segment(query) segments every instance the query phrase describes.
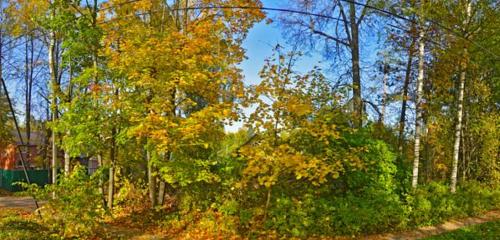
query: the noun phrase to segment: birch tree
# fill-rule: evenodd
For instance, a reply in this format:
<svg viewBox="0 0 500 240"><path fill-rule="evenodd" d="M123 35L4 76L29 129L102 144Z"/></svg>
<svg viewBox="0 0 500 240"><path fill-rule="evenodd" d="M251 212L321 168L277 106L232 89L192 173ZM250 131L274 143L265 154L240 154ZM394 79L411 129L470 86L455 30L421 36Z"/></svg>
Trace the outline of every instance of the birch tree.
<svg viewBox="0 0 500 240"><path fill-rule="evenodd" d="M453 148L453 159L451 177L451 181L450 190L453 194L456 191L457 177L459 157L460 146L461 140L462 126L462 122L464 105L464 90L466 78L466 74L468 62L468 53L467 42L464 41L463 54L460 65L460 70L459 85L457 101L457 112L455 130L455 136ZM465 8L465 18L463 22L463 27L462 31L467 33L467 28L470 21L472 9L472 1L467 1Z"/></svg>
<svg viewBox="0 0 500 240"><path fill-rule="evenodd" d="M422 93L424 77L425 57L425 49L426 45L425 38L425 22L423 18L424 16L424 7L425 1L422 0L420 3L419 18L420 25L418 31L419 31L418 46L418 57L419 61L418 66L418 73L416 85L416 99L415 103L416 107L415 130L414 137L414 157L412 175L412 182L411 184L412 188L416 188L418 184L418 180L420 157L420 145L421 129L422 107L422 102L423 98Z"/></svg>

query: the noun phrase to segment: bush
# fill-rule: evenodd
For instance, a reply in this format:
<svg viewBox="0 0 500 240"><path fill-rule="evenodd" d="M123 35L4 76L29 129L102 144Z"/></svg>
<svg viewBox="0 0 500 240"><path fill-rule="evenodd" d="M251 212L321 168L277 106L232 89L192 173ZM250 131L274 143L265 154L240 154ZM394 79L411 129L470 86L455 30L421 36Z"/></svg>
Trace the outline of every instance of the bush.
<svg viewBox="0 0 500 240"><path fill-rule="evenodd" d="M61 177L57 183L52 185L47 185L43 188L40 188L35 185L29 186L28 190L33 192L38 198L48 200L41 209L43 217L43 224L63 237L68 238L78 237L79 238L91 237L95 235L99 226L102 222L105 212L102 205L101 196L98 189L98 180L99 172L95 174L91 177L87 175L85 168L77 166L69 176ZM51 197L55 194L55 198Z"/></svg>
<svg viewBox="0 0 500 240"><path fill-rule="evenodd" d="M458 208L455 200L449 190L449 186L439 183L434 182L427 185L420 186L418 189L408 195L406 199L409 211L409 221L412 226L416 226L429 225L439 223L448 218L457 214L461 216L462 214Z"/></svg>
<svg viewBox="0 0 500 240"><path fill-rule="evenodd" d="M456 201L459 208L460 208L464 215L478 215L488 210L500 207L500 188L496 188L485 185L475 181L465 182L458 186L457 193L453 195Z"/></svg>
<svg viewBox="0 0 500 240"><path fill-rule="evenodd" d="M228 155L221 159L213 169L221 179L213 183L199 182L191 183L188 188L184 188L178 193L177 212L170 214L166 222L167 228L186 233L186 238L197 236L208 238L219 236L229 237L235 235L251 238L293 237L300 238L346 235L358 235L414 228L420 226L437 224L451 218L480 214L485 211L500 206L500 189L484 185L478 182L464 182L460 183L455 194L450 193L448 184L437 182L419 186L416 190L410 189L411 167L403 166L398 171L395 165L396 157L387 143L373 138L369 128L351 132L344 132L340 138L332 140L326 148L335 149L335 153L322 161L336 163L333 167L341 169L338 177L331 177L317 187L291 174L281 174L274 185L264 188L257 184L249 184L244 187L234 187L242 177L241 171L246 163L240 158ZM320 146L303 144L312 147L301 149L307 152L314 153ZM271 200L267 206L268 192ZM340 161L332 161L332 159L343 159Z"/></svg>
<svg viewBox="0 0 500 240"><path fill-rule="evenodd" d="M407 196L406 199L409 211L409 222L414 226L430 225L440 223L452 217L461 217L477 215L494 208L500 207L500 190L483 185L477 182L465 182L460 185L454 194L449 191L449 186L442 183L433 182L429 184L421 186L416 190Z"/></svg>
<svg viewBox="0 0 500 240"><path fill-rule="evenodd" d="M335 208L332 218L333 218L332 224L336 234L346 235L381 232L387 229L402 229L406 223L406 215L404 206L400 201L398 196L394 194L390 194L380 191L368 192L364 195L358 196L350 194L344 197L335 198L333 205Z"/></svg>

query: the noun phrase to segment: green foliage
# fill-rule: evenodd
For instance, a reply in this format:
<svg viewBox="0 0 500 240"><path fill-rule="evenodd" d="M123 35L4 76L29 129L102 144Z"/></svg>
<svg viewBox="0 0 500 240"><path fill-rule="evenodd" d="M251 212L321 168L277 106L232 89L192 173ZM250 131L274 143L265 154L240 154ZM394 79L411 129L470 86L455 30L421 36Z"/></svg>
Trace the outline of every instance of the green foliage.
<svg viewBox="0 0 500 240"><path fill-rule="evenodd" d="M450 193L448 186L437 182L433 182L418 189L407 196L406 199L408 205L409 221L410 225L418 226L429 225L439 223L452 217L461 217L481 214L483 212L500 206L499 202L500 198L500 189L496 188L492 188L476 182L471 182L460 185L455 194Z"/></svg>
<svg viewBox="0 0 500 240"><path fill-rule="evenodd" d="M314 144L314 139L294 132L294 137L308 143L293 142L294 146L313 153L319 148L324 147L335 149L338 155L354 160L355 165L351 162L345 162L343 174L320 185L312 187L306 180L284 175L283 179L270 188L262 188L254 184L242 188L239 184L246 160L233 152L248 143L250 133L244 131L228 135L221 143L216 155L210 156L214 160L209 170L220 179L210 182L204 181L192 182L178 194L179 202L175 220L165 220L171 224L196 231L207 233L210 220L216 214L218 218L213 218L226 232L235 232L249 236L273 235L304 238L313 236L356 235L406 229L413 227L438 223L450 218L478 214L498 206L499 190L477 182L461 183L456 194L451 194L447 185L438 183L431 183L420 187L415 191L407 192L405 183L398 183L400 178L407 179L407 170L402 169L397 173L395 164L396 156L391 150L391 146L373 137L374 128L368 127L355 131L345 131L326 145ZM270 203L266 210L267 190L270 189ZM226 222L220 224L222 217ZM192 225L188 221L193 221L197 223Z"/></svg>
<svg viewBox="0 0 500 240"><path fill-rule="evenodd" d="M406 199L409 209L410 224L418 226L435 224L440 222L455 214L463 214L457 211L457 206L455 200L451 197L453 196L449 191L448 186L437 183L431 183L420 188L408 195Z"/></svg>
<svg viewBox="0 0 500 240"><path fill-rule="evenodd" d="M394 164L395 156L384 142L370 138L369 130L364 130L354 133L347 133L343 135L337 141L330 143L338 151L343 151L355 158L359 159L359 167L346 164L347 171L337 179L324 184L318 188L311 188L306 184L297 183L293 184L288 183L277 188L273 195L277 196L271 203L268 220L264 224L269 229L275 230L281 235L300 237L327 235L354 234L377 232L389 228L402 228L406 222L405 207L395 193L396 185L394 179L396 169ZM359 151L351 151L355 148Z"/></svg>
<svg viewBox="0 0 500 240"><path fill-rule="evenodd" d="M362 163L362 170L353 169L348 171L344 177L348 190L356 192L362 192L368 189L385 191L390 194L397 188L394 179L396 172L396 166L395 164L396 158L395 154L391 152L388 145L382 141L373 139L370 134L372 129L364 129L353 134L346 134L343 138L342 144L349 146L348 150L354 148L362 149L362 152L357 153Z"/></svg>
<svg viewBox="0 0 500 240"><path fill-rule="evenodd" d="M477 225L467 227L447 233L427 238L424 239L428 240L472 240L476 239L489 240L496 240L500 234L500 221L492 221L494 222L485 223Z"/></svg>
<svg viewBox="0 0 500 240"><path fill-rule="evenodd" d="M29 186L29 191L33 192L39 199L44 199L47 201L41 209L43 216L43 224L52 230L57 232L62 236L69 238L76 237L89 237L94 235L102 222L105 212L102 205L102 200L98 188L98 179L101 173L99 172L91 176L87 175L85 168L77 165L69 176L61 177L56 184L51 185L47 185L43 188L40 188L35 185ZM55 194L55 198L51 197Z"/></svg>
<svg viewBox="0 0 500 240"><path fill-rule="evenodd" d="M405 212L405 207L400 201L397 195L380 191L366 192L366 193L358 196L350 194L346 196L335 199L333 205L335 208L333 224L337 233L344 234L350 234L371 233L383 231L386 229L401 229L405 224L406 219Z"/></svg>

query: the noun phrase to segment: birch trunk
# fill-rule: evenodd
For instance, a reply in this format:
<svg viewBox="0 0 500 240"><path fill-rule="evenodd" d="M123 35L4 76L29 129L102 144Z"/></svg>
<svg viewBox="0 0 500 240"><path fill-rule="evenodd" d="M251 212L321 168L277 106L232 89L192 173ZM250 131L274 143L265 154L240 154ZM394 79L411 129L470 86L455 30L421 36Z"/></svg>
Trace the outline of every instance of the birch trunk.
<svg viewBox="0 0 500 240"><path fill-rule="evenodd" d="M457 123L455 127L455 136L453 156L453 161L451 177L451 182L450 191L455 194L456 190L457 176L460 145L462 127L463 109L464 89L466 76L467 64L466 58L467 58L468 51L466 46L464 46L464 54L461 66L461 71L459 81L459 89L457 103ZM464 29L467 25L467 22L471 15L471 2L467 3L466 16L467 16L464 22Z"/></svg>
<svg viewBox="0 0 500 240"><path fill-rule="evenodd" d="M49 49L48 56L50 77L51 83L51 102L52 122L56 121L58 119L57 94L57 90L58 86L57 79L57 69L55 57L56 45L55 33L52 29L50 32ZM55 184L57 180L57 172L58 164L57 157L56 134L53 130L51 133L52 135L52 162L51 160L52 183ZM52 9L52 16L53 18L55 13Z"/></svg>
<svg viewBox="0 0 500 240"><path fill-rule="evenodd" d="M31 140L31 103L32 99L33 77L33 65L34 67L33 58L33 50L34 52L33 37L28 35L29 40L26 41L25 46L25 104L25 124L26 142L25 142L28 153L28 158L31 158L29 148Z"/></svg>
<svg viewBox="0 0 500 240"><path fill-rule="evenodd" d="M112 209L113 208L114 196L114 191L115 175L114 173L115 171L114 148L111 149L110 158L111 158L110 161L109 173L108 192L108 196L107 205L108 209Z"/></svg>
<svg viewBox="0 0 500 240"><path fill-rule="evenodd" d="M457 119L457 123L455 127L455 136L453 156L453 161L451 177L451 184L450 189L453 194L456 190L458 163L460 147L460 143L462 124L463 107L464 89L466 73L465 72L466 65L467 64L463 63L459 81L460 81L459 86L458 102Z"/></svg>
<svg viewBox="0 0 500 240"><path fill-rule="evenodd" d="M64 155L64 172L65 176L68 176L70 172L70 157L69 153L65 152Z"/></svg>
<svg viewBox="0 0 500 240"><path fill-rule="evenodd" d="M115 170L117 151L116 140L115 136L117 131L115 127L113 127L111 133L111 139L110 160L109 176L108 195L108 207L109 209L113 209L114 196L115 190Z"/></svg>
<svg viewBox="0 0 500 240"><path fill-rule="evenodd" d="M159 184L158 195L158 199L157 201L158 205L162 206L164 204L165 194L166 186L166 182L162 180Z"/></svg>
<svg viewBox="0 0 500 240"><path fill-rule="evenodd" d="M419 165L420 159L420 140L422 109L421 111L422 97L422 93L424 76L425 52L425 32L423 28L423 23L419 31L419 58L417 83L416 96L416 108L415 131L414 156L412 176L412 188L416 188L418 184Z"/></svg>

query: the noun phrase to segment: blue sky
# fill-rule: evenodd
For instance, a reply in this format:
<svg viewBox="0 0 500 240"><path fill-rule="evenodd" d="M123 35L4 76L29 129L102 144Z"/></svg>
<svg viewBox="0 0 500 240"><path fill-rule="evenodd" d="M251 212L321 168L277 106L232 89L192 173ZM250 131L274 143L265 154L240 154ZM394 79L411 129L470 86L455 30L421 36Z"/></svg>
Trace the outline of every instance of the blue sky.
<svg viewBox="0 0 500 240"><path fill-rule="evenodd" d="M276 23L266 24L266 20L256 24L249 32L248 36L243 43L243 47L246 51L246 57L248 58L239 65L243 71L245 84L249 85L260 83L260 78L258 74L264 64L264 60L272 55L273 49L278 43L286 48L291 46L282 35L282 31ZM377 52L379 51L381 44L378 40L379 37L377 31L371 31L361 37L361 66L363 70L362 75L364 88L363 93L364 97L369 98L373 98L377 92L381 90L379 77L372 67L377 58ZM322 62L323 58L319 51L309 51L306 56L301 57L296 63L294 70L304 73L310 70L315 66L319 66L323 69L329 69L327 60ZM264 7L283 8L287 8L287 6L282 4L287 1L263 0ZM235 125L226 127L228 131L234 131L241 127L241 123L236 123ZM276 20L276 16L280 14L272 11L267 11L267 17ZM335 74L331 71L325 73L327 77L334 78ZM248 114L250 110L244 111ZM395 119L387 119L390 121Z"/></svg>
<svg viewBox="0 0 500 240"><path fill-rule="evenodd" d="M243 71L245 78L245 84L254 84L258 83L260 79L258 74L264 64L264 60L272 55L273 49L278 43L282 46L289 47L286 40L282 36L281 28L280 30L276 23L266 24L266 21L261 21L253 26L243 44L243 48L246 49L246 55L247 59L240 65ZM321 57L317 54L313 54L310 56L303 56L297 63L297 70L304 72L311 70L313 66L320 65ZM264 7L285 8L287 7L279 4L278 2L284 3L286 1L267 0L263 0ZM276 12L268 11L266 16L275 20Z"/></svg>

